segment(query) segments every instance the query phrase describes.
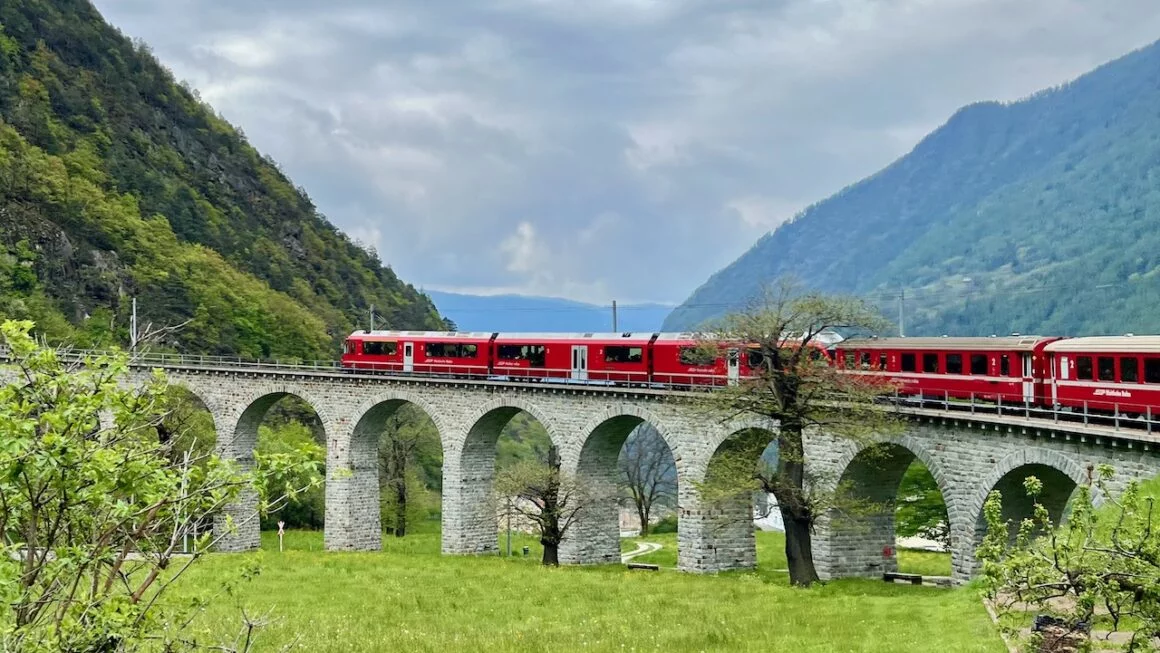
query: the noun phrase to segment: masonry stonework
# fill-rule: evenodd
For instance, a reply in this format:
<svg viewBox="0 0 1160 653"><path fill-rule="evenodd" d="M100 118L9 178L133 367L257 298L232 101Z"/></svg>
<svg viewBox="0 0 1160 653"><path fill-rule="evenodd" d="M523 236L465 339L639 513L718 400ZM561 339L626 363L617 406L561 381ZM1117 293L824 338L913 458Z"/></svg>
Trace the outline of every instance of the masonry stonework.
<svg viewBox="0 0 1160 653"><path fill-rule="evenodd" d="M258 426L276 400L293 394L314 407L325 429L327 447L325 545L328 550L377 550L381 548L376 440L387 418L404 403L412 403L432 418L443 446L442 549L445 554L489 554L497 552L496 503L492 493L496 440L505 424L522 409L540 421L560 451L564 470L578 479L594 497L561 546L561 562L573 564L615 563L620 559L616 503L617 457L625 439L635 426L646 421L655 427L672 450L678 475L678 565L681 570L704 573L755 566L752 501L707 505L696 493L715 457L740 435L773 440L777 425L763 420L727 420L706 412L688 395L622 388L394 378L326 371L186 366L166 370L171 381L198 396L213 416L221 454L252 466ZM1019 418L983 419L960 413L913 410L904 432L880 438L888 446L871 455L860 445L820 433L807 433L806 454L810 474L824 485L850 487L856 495L889 509L877 515L821 515L814 536L815 561L823 578L877 575L896 568L893 507L902 473L916 457L930 469L949 507L953 576L964 581L977 569L973 551L982 537L981 507L991 489L1003 491L1005 515L1019 519L1029 508L1016 491L1028 473L1044 479L1053 514L1060 514L1075 485L1084 482L1090 466L1108 462L1118 469L1114 486L1160 473L1160 449L1142 433L1102 431L1082 425ZM256 497L249 495L228 511L231 531L221 548L244 551L259 546ZM216 526L227 528L224 516Z"/></svg>

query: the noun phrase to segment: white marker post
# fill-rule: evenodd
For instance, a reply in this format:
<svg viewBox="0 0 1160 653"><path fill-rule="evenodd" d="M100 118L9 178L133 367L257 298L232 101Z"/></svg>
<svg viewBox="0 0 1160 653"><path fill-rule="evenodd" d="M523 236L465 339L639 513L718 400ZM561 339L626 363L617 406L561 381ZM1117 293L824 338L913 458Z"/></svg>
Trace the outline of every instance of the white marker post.
<svg viewBox="0 0 1160 653"><path fill-rule="evenodd" d="M285 521L279 521L278 524L279 550L281 553L283 550L283 543L284 529Z"/></svg>

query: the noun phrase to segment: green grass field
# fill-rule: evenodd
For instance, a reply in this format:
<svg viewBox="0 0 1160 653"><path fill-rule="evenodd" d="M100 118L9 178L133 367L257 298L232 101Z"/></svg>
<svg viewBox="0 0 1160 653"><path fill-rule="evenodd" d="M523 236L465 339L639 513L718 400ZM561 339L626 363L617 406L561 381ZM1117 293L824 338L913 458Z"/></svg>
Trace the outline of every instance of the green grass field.
<svg viewBox="0 0 1160 653"><path fill-rule="evenodd" d="M189 573L177 595L188 598L216 596L223 580L237 577L245 566L260 563L260 575L236 585L232 598L218 596L194 625L199 633L217 641L237 631L241 605L252 615L268 615L272 622L260 633L258 651L273 651L294 640L306 651L543 651L566 650L619 651L766 651L1001 652L1005 650L974 592L888 584L871 580L845 580L806 590L790 589L771 550L778 543L766 533L761 539L759 571L698 577L673 571L633 572L619 566L545 569L537 564L538 544L529 537L514 538L515 557L440 557L437 525L402 539L384 538L384 553L323 553L321 533L288 532L281 554L274 534L263 534L263 550L252 554L210 556ZM525 544L531 549L528 559L518 554ZM656 555L676 555L668 546Z"/></svg>

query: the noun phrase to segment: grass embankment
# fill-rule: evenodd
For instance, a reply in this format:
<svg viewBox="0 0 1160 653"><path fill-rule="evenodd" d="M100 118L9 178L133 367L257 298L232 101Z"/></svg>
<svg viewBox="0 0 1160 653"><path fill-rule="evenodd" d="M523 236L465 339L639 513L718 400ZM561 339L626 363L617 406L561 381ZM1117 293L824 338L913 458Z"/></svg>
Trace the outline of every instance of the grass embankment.
<svg viewBox="0 0 1160 653"><path fill-rule="evenodd" d="M238 584L233 593L250 614L270 615L273 621L262 633L258 651L273 650L297 637L301 651L547 651L551 650L642 651L930 651L999 652L1004 650L974 592L888 584L870 580L844 580L807 590L790 589L776 559L768 562L770 536L762 536L762 568L755 573L733 573L710 577L675 573L630 572L619 566L546 569L535 563L539 545L525 536L512 540L517 557L440 557L438 532L419 533L403 539L384 538L384 553L322 553L321 533L287 533L285 553L278 553L276 536L263 534L263 551L251 554L210 556L191 573L181 591L186 596L209 596L247 565L257 562L263 569L257 577ZM239 613L235 603L218 598L196 624L197 629L219 638L236 632ZM518 554L525 544L532 550L526 559Z"/></svg>

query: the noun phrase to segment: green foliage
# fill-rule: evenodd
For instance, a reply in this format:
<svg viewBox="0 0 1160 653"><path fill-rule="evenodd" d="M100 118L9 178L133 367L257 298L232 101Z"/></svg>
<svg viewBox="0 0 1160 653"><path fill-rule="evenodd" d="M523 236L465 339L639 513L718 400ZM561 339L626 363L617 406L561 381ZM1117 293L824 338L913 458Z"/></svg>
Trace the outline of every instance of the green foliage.
<svg viewBox="0 0 1160 653"><path fill-rule="evenodd" d="M524 411L520 411L508 423L501 432L496 445L496 468L502 469L523 461L546 461L551 442L546 430L540 422Z"/></svg>
<svg viewBox="0 0 1160 653"><path fill-rule="evenodd" d="M898 490L895 517L895 530L897 535L905 537L917 536L940 542L945 545L949 544L950 534L947 507L941 492L933 476L921 461L915 460L907 469L903 476Z"/></svg>
<svg viewBox="0 0 1160 653"><path fill-rule="evenodd" d="M162 649L187 639L182 623L199 605L158 602L162 595L215 541L211 535L196 535L195 526L210 519L249 488L271 501L268 481L301 470L300 461L289 455L267 466L268 475L242 473L235 466L199 450L188 436L171 431L185 417L161 374L132 387L122 381L129 365L125 355L113 354L73 362L36 343L30 335L31 323L6 321L0 324L0 338L11 354L16 379L0 388L0 505L0 641L6 651L132 651L148 642ZM188 544L193 554L183 559L174 557Z"/></svg>
<svg viewBox="0 0 1160 653"><path fill-rule="evenodd" d="M1015 332L1073 335L1155 331L1160 293L1160 236L1154 227L1160 215L1160 117L1154 109L1160 102L1160 44L1155 44L1106 65L1073 82L1014 103L982 103L964 107L905 156L879 172L814 205L757 242L750 251L714 275L665 321L666 330L692 327L757 293L762 283L792 272L822 291L855 293L876 298L889 316L895 314L899 286L907 288L907 335L983 335Z"/></svg>
<svg viewBox="0 0 1160 653"><path fill-rule="evenodd" d="M988 531L976 554L983 563L984 588L1004 616L1023 612L1027 604L1037 611L1054 613L1064 622L1059 633L1034 633L1032 645L1039 645L1044 637L1060 636L1085 640L1098 619L1105 622L1108 630L1132 630L1128 651L1155 651L1155 638L1160 636L1160 537L1154 515L1155 497L1132 480L1119 493L1112 490L1113 470L1108 466L1100 466L1088 482L1079 486L1070 503L1070 513L1064 525L1054 524L1047 508L1040 501L1045 485L1034 476L1026 478L1022 487L1033 502L1032 514L1017 525L1013 538L1011 526L1003 518L1003 502L1000 494L993 491L983 506ZM1097 493L1105 498L1105 504L1097 509L1093 502ZM1017 635L1018 626L1008 618L1011 634ZM1148 490L1157 490L1154 482Z"/></svg>
<svg viewBox="0 0 1160 653"><path fill-rule="evenodd" d="M178 350L252 357L319 358L336 355L342 337L353 330L371 303L389 326L400 328L438 328L441 323L430 301L327 222L282 173L157 62L144 46L134 44L105 23L87 0L16 0L0 4L0 315L33 318L48 337L98 345L127 340L128 296L138 296L141 321L163 326L190 322L166 344Z"/></svg>
<svg viewBox="0 0 1160 653"><path fill-rule="evenodd" d="M414 527L429 523L439 515L441 507L439 491L441 486L442 444L435 424L422 410L412 404L403 404L388 418L386 426L379 439L380 512L382 528L401 537Z"/></svg>
<svg viewBox="0 0 1160 653"><path fill-rule="evenodd" d="M272 476L270 489L293 497L275 511L269 511L261 518L261 529L277 529L277 522L284 521L287 528L323 528L325 512L325 492L320 478L320 471L325 465L326 454L325 447L317 442L309 427L297 420L271 426L265 423L259 427L257 450L255 456L259 471ZM286 475L278 475L273 472L285 456L310 464L293 467Z"/></svg>

